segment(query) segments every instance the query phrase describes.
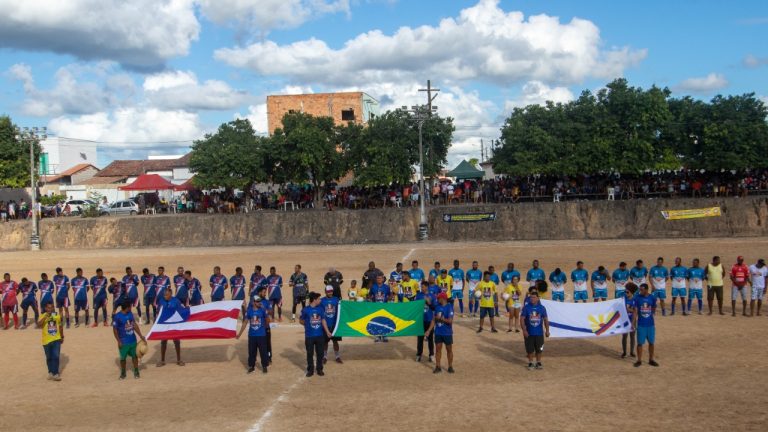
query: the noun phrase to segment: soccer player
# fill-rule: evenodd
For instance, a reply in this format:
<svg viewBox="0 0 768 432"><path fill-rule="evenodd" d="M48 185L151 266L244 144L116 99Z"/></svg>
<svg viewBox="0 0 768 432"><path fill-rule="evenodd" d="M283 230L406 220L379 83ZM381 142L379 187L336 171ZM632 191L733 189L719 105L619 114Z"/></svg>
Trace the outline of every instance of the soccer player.
<svg viewBox="0 0 768 432"><path fill-rule="evenodd" d="M256 295L262 299L261 302L262 307L270 318L270 322L274 322L274 314L273 305L267 297L267 287L265 283L256 288ZM272 357L271 332L271 326L267 326L265 330L267 337L267 347L268 355L270 359L270 366L272 363L271 359Z"/></svg>
<svg viewBox="0 0 768 432"><path fill-rule="evenodd" d="M675 265L670 270L670 276L672 288L672 294L671 315L675 315L676 309L676 302L678 298L681 304L682 314L687 317L688 313L685 306L685 299L687 295L686 285L688 273L688 269L682 265L682 259L678 256L675 260Z"/></svg>
<svg viewBox="0 0 768 432"><path fill-rule="evenodd" d="M402 295L400 299L401 302L408 302L413 300L419 290L419 284L414 280L410 278L410 274L407 272L402 272L402 279L400 283L400 287L402 292ZM450 276L447 276L445 270L443 271L442 277L450 278ZM450 280L448 280L446 286L450 287Z"/></svg>
<svg viewBox="0 0 768 432"><path fill-rule="evenodd" d="M542 281L546 280L546 275L543 269L539 268L539 260L533 260L532 264L532 268L528 270L526 277L526 281L527 281L530 287L535 286L537 281L541 280Z"/></svg>
<svg viewBox="0 0 768 432"><path fill-rule="evenodd" d="M164 266L157 266L157 274L154 278L154 288L155 292L154 301L153 307L154 315L153 321L156 321L158 316L157 312L159 309L159 305L160 301L164 298L166 290L171 287L171 279L165 274L165 270Z"/></svg>
<svg viewBox="0 0 768 432"><path fill-rule="evenodd" d="M641 285L647 283L648 269L644 265L643 260L637 260L635 265L630 271L630 277L633 283L639 287Z"/></svg>
<svg viewBox="0 0 768 432"><path fill-rule="evenodd" d="M248 328L248 366L247 373L251 373L255 371L256 357L258 352L263 373L268 373L269 357L269 353L267 349L267 343L266 328L269 328L270 319L268 314L261 304L262 298L255 294L252 298L252 302L248 307L242 323L241 329L237 335L238 340L247 326Z"/></svg>
<svg viewBox="0 0 768 432"><path fill-rule="evenodd" d="M187 270L185 272L185 286L188 291L189 305L191 306L195 306L204 304L201 288L201 284L198 278L193 277L191 271Z"/></svg>
<svg viewBox="0 0 768 432"><path fill-rule="evenodd" d="M176 297L174 297L170 285L164 287L164 291L158 300L158 305L164 313L168 313L172 316L176 312L181 309L185 308L181 301ZM156 366L161 367L165 365L165 362L168 340L161 340L161 358ZM176 354L177 364L179 366L183 366L186 364L181 360L180 349L180 339L174 339L173 341Z"/></svg>
<svg viewBox="0 0 768 432"><path fill-rule="evenodd" d="M17 297L19 292L18 283L12 280L9 273L4 273L3 282L0 282L0 292L2 295L2 302L1 300L4 325L5 330L9 329L10 316L12 315L15 329L19 330L18 303L18 299Z"/></svg>
<svg viewBox="0 0 768 432"><path fill-rule="evenodd" d="M488 268L488 272L490 273L490 280L496 285L497 289L502 284L498 275L495 271L495 267L491 264ZM494 292L493 298L494 300L494 309L495 317L500 317L499 311L498 292Z"/></svg>
<svg viewBox="0 0 768 432"><path fill-rule="evenodd" d="M755 316L755 305L756 307L756 315L761 317L761 309L763 298L766 292L766 280L768 277L768 268L765 264L765 260L761 258L754 264L749 267L750 275L750 284L752 288L750 306L750 316Z"/></svg>
<svg viewBox="0 0 768 432"><path fill-rule="evenodd" d="M737 256L737 263L732 266L730 274L730 278L732 283L732 316L736 317L736 299L740 294L742 301L742 316L748 316L746 311L748 294L747 296L747 285L749 282L749 268L744 263L744 258L741 256Z"/></svg>
<svg viewBox="0 0 768 432"><path fill-rule="evenodd" d="M332 334L328 328L324 314L324 310L320 305L320 294L315 292L310 292L308 297L310 304L301 311L300 322L304 327L305 331L305 343L307 363L307 368L306 377L312 377L316 371L319 376L324 376L322 356L325 343L325 337L331 338ZM383 284L383 274L378 278L382 279L381 283Z"/></svg>
<svg viewBox="0 0 768 432"><path fill-rule="evenodd" d="M45 310L45 305L49 302L53 304L54 302L55 289L55 285L52 281L48 279L47 273L41 273L41 279L38 283L38 288L40 291L40 304L41 310Z"/></svg>
<svg viewBox="0 0 768 432"><path fill-rule="evenodd" d="M320 304L324 311L325 316L326 326L330 333L333 333L336 323L336 318L338 314L339 304L340 300L332 295L334 290L333 286L328 285L325 289L326 296L322 298ZM324 346L323 363L327 363L328 349L329 342L332 342L336 362L340 364L343 362L340 356L340 351L339 342L343 339L340 337L335 337L326 336Z"/></svg>
<svg viewBox="0 0 768 432"><path fill-rule="evenodd" d="M469 314L471 317L475 317L479 311L479 304L474 295L474 292L478 284L482 281L483 275L482 271L478 269L478 261L472 261L472 268L466 272L466 278L468 286L468 304Z"/></svg>
<svg viewBox="0 0 768 432"><path fill-rule="evenodd" d="M150 324L150 308L152 311L152 321L156 320L157 316L157 310L156 306L157 296L157 290L155 284L155 275L151 274L148 268L144 268L142 271L142 276L140 277L140 281L143 286L143 298L145 309L145 324Z"/></svg>
<svg viewBox="0 0 768 432"><path fill-rule="evenodd" d="M505 293L509 296L506 301L509 320L507 333L514 331L519 333L518 322L522 305L520 300L522 296L522 289L520 286L520 276L514 276L511 282L505 287ZM554 291L553 296L554 298Z"/></svg>
<svg viewBox="0 0 768 432"><path fill-rule="evenodd" d="M402 303L403 296L402 289L400 285L403 277L403 263L397 263L395 269L391 272L389 277L390 287L392 288L394 293L397 293L398 299Z"/></svg>
<svg viewBox="0 0 768 432"><path fill-rule="evenodd" d="M386 303L390 301L393 295L390 287L385 283L383 274L377 275L376 280L369 290L368 296L371 301L378 303ZM376 336L373 342L388 342L388 338L381 336Z"/></svg>
<svg viewBox="0 0 768 432"><path fill-rule="evenodd" d="M63 274L63 270L59 267L55 269L56 273L53 277L53 283L55 288L56 306L60 316L64 312L66 328L70 328L69 303L69 298L70 280L67 276Z"/></svg>
<svg viewBox="0 0 768 432"><path fill-rule="evenodd" d="M435 308L434 315L434 335L436 347L435 366L433 373L438 373L442 372L441 364L442 354L442 347L445 346L446 350L448 365L448 373L453 373L455 372L452 366L453 360L453 353L452 349L453 341L453 331L452 327L454 314L453 307L448 304L448 296L444 293L439 293L437 297L438 304Z"/></svg>
<svg viewBox="0 0 768 432"><path fill-rule="evenodd" d="M435 261L433 269L432 268L429 272L429 276L432 276L436 278L440 275L441 271L441 265L439 261Z"/></svg>
<svg viewBox="0 0 768 432"><path fill-rule="evenodd" d="M524 306L521 313L520 324L524 338L524 343L528 360L528 370L544 368L541 361L545 337L549 337L549 323L546 308L540 303L539 298L538 291L534 289L529 294L529 303ZM535 354L536 364L533 363Z"/></svg>
<svg viewBox="0 0 768 432"><path fill-rule="evenodd" d="M139 280L138 276L134 274L131 267L126 267L125 270L126 274L122 277L122 285L127 300L131 302L132 307L137 307L136 311L139 318L141 318L141 308L139 300L139 294L138 290L139 284Z"/></svg>
<svg viewBox="0 0 768 432"><path fill-rule="evenodd" d="M228 286L228 281L226 276L222 274L219 266L215 266L213 270L213 274L209 277L209 285L211 289L211 301L213 302L220 301L224 300L226 290Z"/></svg>
<svg viewBox="0 0 768 432"><path fill-rule="evenodd" d="M687 276L689 283L689 294L687 307L689 312L692 310L692 302L695 297L698 302L698 312L701 316L703 307L703 281L706 277L706 273L704 269L700 267L700 262L698 258L694 258L692 262L692 267L688 269Z"/></svg>
<svg viewBox="0 0 768 432"><path fill-rule="evenodd" d="M655 333L654 315L656 310L657 298L649 293L649 288L647 284L641 285L639 294L634 297L635 306L633 326L636 330L637 334L637 360L634 364L635 368L642 365L642 354L645 343L649 343L649 365L656 367L660 365L654 359Z"/></svg>
<svg viewBox="0 0 768 432"><path fill-rule="evenodd" d="M91 278L89 282L92 292L93 298L94 320L92 327L98 327L98 313L101 308L103 321L103 326L108 326L107 317L107 286L109 282L103 273L103 269L99 268L96 271L96 275Z"/></svg>
<svg viewBox="0 0 768 432"><path fill-rule="evenodd" d="M244 276L242 267L236 267L234 276L230 277L229 284L231 288L231 299L234 301L239 301L243 302L243 306L241 308L242 315L245 319L247 310L245 304L245 292L246 280ZM249 297L253 299L253 296Z"/></svg>
<svg viewBox="0 0 768 432"><path fill-rule="evenodd" d="M434 309L437 303L436 297L429 293L429 285L428 281L422 281L420 290L416 295L415 300L425 300L423 319L424 337L417 337L417 352L416 361L421 363L424 347L425 340L428 344L429 360L430 364L433 362L434 350L434 336L433 332L434 328Z"/></svg>
<svg viewBox="0 0 768 432"><path fill-rule="evenodd" d="M337 271L337 268L331 267L325 275L324 278L324 285L330 285L334 287L334 297L341 299L342 297L341 290L341 286L343 283L343 276L341 272Z"/></svg>
<svg viewBox="0 0 768 432"><path fill-rule="evenodd" d="M419 283L423 280L425 280L425 275L423 270L419 268L419 264L418 260L413 260L412 263L412 267L409 271L411 278L418 282Z"/></svg>
<svg viewBox="0 0 768 432"><path fill-rule="evenodd" d="M269 274L262 283L266 285L268 289L268 298L272 305L273 309L273 318L274 316L274 308L277 308L277 320L282 322L282 310L283 298L281 290L283 283L282 277L276 273L276 269L273 265L269 270Z"/></svg>
<svg viewBox="0 0 768 432"><path fill-rule="evenodd" d="M256 265L252 274L250 278L249 289L249 293L248 297L251 298L255 295L257 295L258 288L262 285L266 277L262 272L262 268L260 265ZM262 306L264 303L262 300Z"/></svg>
<svg viewBox="0 0 768 432"><path fill-rule="evenodd" d="M491 274L490 270L483 273L483 279L477 287L477 288L482 294L480 300L480 323L477 332L478 333L482 332L484 321L486 316L489 316L492 334L498 332L495 327L494 316L494 312L496 288L496 284L490 279Z"/></svg>
<svg viewBox="0 0 768 432"><path fill-rule="evenodd" d="M635 358L636 334L636 330L634 326L634 321L633 317L636 308L634 298L636 291L637 293L638 287L633 283L629 281L625 287L624 294L625 307L628 314L629 319L632 324L631 332L622 334L622 351L621 358L625 358L627 354L627 341L629 338L630 346L630 357Z"/></svg>
<svg viewBox="0 0 768 432"><path fill-rule="evenodd" d="M584 263L581 261L577 261L577 268L572 271L570 277L574 287L574 302L576 303L580 302L586 303L588 299L587 284L589 277L588 271L584 267Z"/></svg>
<svg viewBox="0 0 768 432"><path fill-rule="evenodd" d="M140 378L138 366L138 357L136 351L137 340L136 335L138 334L142 341L146 341L138 324L137 324L131 311L132 304L129 298L120 306L121 312L116 314L113 318L113 333L117 343L119 352L121 373L119 379L126 379L126 359L128 356L132 357L134 379Z"/></svg>
<svg viewBox="0 0 768 432"><path fill-rule="evenodd" d="M88 307L87 294L89 287L89 280L83 276L83 270L80 268L76 268L76 276L71 281L71 285L74 293L75 313L75 328L79 327L79 314L82 309L85 314L85 325L89 326L89 311Z"/></svg>
<svg viewBox="0 0 768 432"><path fill-rule="evenodd" d="M39 316L39 310L36 295L38 289L36 284L26 278L22 278L21 283L19 288L21 292L22 296L21 309L22 307L22 320L20 328L22 329L26 329L27 317L28 309L31 307L34 313L34 322L37 323Z"/></svg>
<svg viewBox="0 0 768 432"><path fill-rule="evenodd" d="M591 278L591 286L593 294L593 302L603 301L607 300L608 294L608 286L607 282L609 278L607 271L604 266L599 266L597 270L592 273Z"/></svg>
<svg viewBox="0 0 768 432"><path fill-rule="evenodd" d="M666 316L665 301L666 297L666 284L669 277L669 273L667 269L663 264L664 260L662 257L658 257L656 265L649 270L649 274L653 288L652 293L659 301L661 308L662 316Z"/></svg>
<svg viewBox="0 0 768 432"><path fill-rule="evenodd" d="M442 272L436 279L431 276L428 277L428 282L436 284L439 288L439 292L445 292L449 299L449 303L452 303L452 298L451 294L452 289L453 281L451 276L447 274L447 271L443 268Z"/></svg>
<svg viewBox="0 0 768 432"><path fill-rule="evenodd" d="M48 380L60 381L59 366L60 354L61 346L64 341L64 331L61 321L61 316L55 312L53 302L46 302L44 312L36 323L37 327L42 329L42 342L45 354L48 371Z"/></svg>
<svg viewBox="0 0 768 432"><path fill-rule="evenodd" d="M371 261L368 265L368 269L363 274L361 282L362 288L366 288L370 289L371 285L376 282L378 276L384 274L381 270L376 267L375 262Z"/></svg>
<svg viewBox="0 0 768 432"><path fill-rule="evenodd" d="M301 303L302 310L306 305L306 298L309 288L307 275L303 273L301 265L297 264L294 269L294 273L289 277L289 285L292 289L293 298L292 305L292 315L291 322L295 322L297 306Z"/></svg>
<svg viewBox="0 0 768 432"><path fill-rule="evenodd" d="M619 267L615 270L613 272L611 277L614 283L615 291L615 298L617 299L625 297L626 286L629 281L630 277L630 273L627 267L627 263L623 261L619 263Z"/></svg>
<svg viewBox="0 0 768 432"><path fill-rule="evenodd" d="M178 296L178 293L182 286L186 284L185 271L184 267L180 266L177 269L177 274L173 276L173 282L176 295Z"/></svg>
<svg viewBox="0 0 768 432"><path fill-rule="evenodd" d="M706 275L708 287L707 290L708 315L712 315L714 298L717 297L718 307L720 315L724 315L723 308L723 291L725 272L719 256L714 256L711 263L706 266Z"/></svg>
<svg viewBox="0 0 768 432"><path fill-rule="evenodd" d="M549 281L552 285L552 301L564 302L565 298L565 285L567 281L567 277L565 273L558 267L549 275Z"/></svg>
<svg viewBox="0 0 768 432"><path fill-rule="evenodd" d="M450 297L455 300L458 300L459 308L459 312L463 318L464 314L463 293L465 276L464 271L460 268L460 264L459 260L453 260L453 267L448 271L448 275L452 278L452 285ZM436 305L436 299L434 299L433 305Z"/></svg>
<svg viewBox="0 0 768 432"><path fill-rule="evenodd" d="M124 287L121 282L116 279L113 276L110 280L110 284L108 287L108 293L112 294L113 300L112 305L112 309L111 318L113 318L122 303L126 300Z"/></svg>

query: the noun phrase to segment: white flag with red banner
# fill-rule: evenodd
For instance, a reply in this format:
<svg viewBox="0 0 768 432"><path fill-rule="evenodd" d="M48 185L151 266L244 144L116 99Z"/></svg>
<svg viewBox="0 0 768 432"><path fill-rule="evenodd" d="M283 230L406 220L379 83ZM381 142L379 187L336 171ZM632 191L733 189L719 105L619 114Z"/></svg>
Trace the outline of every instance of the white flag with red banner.
<svg viewBox="0 0 768 432"><path fill-rule="evenodd" d="M165 310L161 308L158 318L147 335L148 340L199 339L227 339L236 337L237 319L241 311L242 301L221 301L175 310Z"/></svg>

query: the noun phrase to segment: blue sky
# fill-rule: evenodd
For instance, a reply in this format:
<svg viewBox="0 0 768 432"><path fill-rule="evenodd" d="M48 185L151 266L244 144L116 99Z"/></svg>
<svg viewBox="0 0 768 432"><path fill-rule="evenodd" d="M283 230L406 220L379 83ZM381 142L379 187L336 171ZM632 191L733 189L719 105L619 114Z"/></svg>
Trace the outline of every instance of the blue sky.
<svg viewBox="0 0 768 432"><path fill-rule="evenodd" d="M249 118L258 131L266 131L265 95L274 94L360 89L383 101L385 109L422 102L418 89L428 79L443 90L436 100L442 114L456 118L457 132L448 164L479 155L479 141L497 138L500 121L514 107L547 100L568 101L585 89L595 90L616 77L626 77L632 85L669 87L675 95L689 95L706 100L717 94L754 93L768 100L768 1L540 1L479 0L469 1L319 0L73 0L0 0L4 14L0 18L0 110L21 126L45 126L60 136L98 141L102 166L113 159L186 152L191 141L237 117Z"/></svg>

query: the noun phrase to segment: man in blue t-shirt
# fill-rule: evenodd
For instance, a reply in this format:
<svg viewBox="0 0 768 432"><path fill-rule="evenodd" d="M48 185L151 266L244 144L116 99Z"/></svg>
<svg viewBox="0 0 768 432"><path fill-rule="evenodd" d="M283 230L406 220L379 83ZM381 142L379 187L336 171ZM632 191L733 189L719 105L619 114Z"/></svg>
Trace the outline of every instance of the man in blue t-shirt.
<svg viewBox="0 0 768 432"><path fill-rule="evenodd" d="M440 275L441 271L441 265L439 261L435 261L433 269L429 271L428 275L433 277L436 278Z"/></svg>
<svg viewBox="0 0 768 432"><path fill-rule="evenodd" d="M322 356L326 337L333 337L329 329L326 322L324 309L320 306L320 294L315 292L311 292L308 297L310 302L309 306L303 309L300 316L300 323L304 326L305 332L305 343L307 363L307 368L306 377L312 377L316 371L319 376L324 376ZM383 279L383 275L379 278Z"/></svg>
<svg viewBox="0 0 768 432"><path fill-rule="evenodd" d="M321 307L323 308L325 316L326 324L331 333L334 331L338 314L340 299L334 296L334 287L328 284L325 289L326 296L321 299ZM336 362L342 364L343 362L340 356L340 350L339 343L342 339L342 337L337 337L326 337L324 348L323 363L327 363L328 348L329 342L332 342Z"/></svg>
<svg viewBox="0 0 768 432"><path fill-rule="evenodd" d="M593 294L593 298L594 302L603 301L607 300L608 294L608 283L609 277L606 270L604 266L599 266L597 270L591 274L591 283Z"/></svg>
<svg viewBox="0 0 768 432"><path fill-rule="evenodd" d="M549 323L546 309L540 302L538 295L538 291L532 290L529 294L529 302L523 307L520 318L520 324L524 339L524 343L528 360L528 369L530 370L543 368L541 361L545 337L549 337ZM536 363L532 362L535 354Z"/></svg>
<svg viewBox="0 0 768 432"><path fill-rule="evenodd" d="M83 310L85 314L85 325L89 326L89 314L87 296L89 285L88 279L84 277L82 268L77 268L75 277L71 279L71 285L74 293L75 315L75 327L79 327L79 315L81 310Z"/></svg>
<svg viewBox="0 0 768 432"><path fill-rule="evenodd" d="M413 279L419 283L423 280L425 280L425 275L423 270L419 268L419 263L417 260L413 260L412 263L412 267L409 271L409 273L411 277L411 279Z"/></svg>
<svg viewBox="0 0 768 432"><path fill-rule="evenodd" d="M693 299L696 298L698 302L698 313L700 316L703 312L703 282L706 278L706 272L704 268L700 267L700 260L696 257L692 262L692 267L688 269L687 276L689 287L688 291L689 295L688 299L687 308L690 314Z"/></svg>
<svg viewBox="0 0 768 432"><path fill-rule="evenodd" d="M683 316L688 316L688 311L686 311L685 303L685 299L687 295L687 281L688 269L684 266L682 266L682 259L678 256L675 260L675 265L670 270L670 277L672 288L672 294L671 315L675 315L676 309L676 303L679 298L680 302Z"/></svg>
<svg viewBox="0 0 768 432"><path fill-rule="evenodd" d="M119 352L121 373L119 379L126 379L126 358L131 355L133 366L134 378L140 378L138 366L138 356L136 352L137 341L136 334L140 337L142 341L147 342L142 334L140 328L136 322L131 311L131 302L127 299L120 307L120 312L113 317L113 333L117 343Z"/></svg>
<svg viewBox="0 0 768 432"><path fill-rule="evenodd" d="M617 299L625 297L626 286L629 281L630 277L630 273L625 262L621 261L617 269L613 271L612 275L612 279L614 283L615 291L615 298Z"/></svg>
<svg viewBox="0 0 768 432"><path fill-rule="evenodd" d="M259 295L254 295L246 311L240 331L237 335L238 340L246 328L248 328L248 358L247 362L248 366L247 373L251 373L255 371L256 355L259 355L262 369L262 373L267 373L270 360L267 342L267 337L266 330L269 326L270 322L269 316L266 310L262 305L262 299Z"/></svg>
<svg viewBox="0 0 768 432"><path fill-rule="evenodd" d="M453 308L448 302L448 298L446 293L439 293L437 297L438 304L435 308L434 313L434 324L433 324L436 349L436 354L435 359L436 365L433 372L438 373L442 372L441 364L442 348L445 345L448 363L448 373L455 373L452 366L453 360L453 353L452 349L453 341L453 331L452 327L454 314Z"/></svg>
<svg viewBox="0 0 768 432"><path fill-rule="evenodd" d="M479 270L477 261L472 261L472 268L466 272L466 278L468 286L468 291L469 313L470 317L475 317L479 311L479 300L473 295L476 288L482 280L483 276L483 272Z"/></svg>
<svg viewBox="0 0 768 432"><path fill-rule="evenodd" d="M459 312L463 317L464 313L463 295L465 276L464 271L460 268L460 264L459 260L453 260L453 268L448 270L448 275L451 276L452 282L451 293L451 297L454 301L458 299ZM434 303L436 305L436 298Z"/></svg>
<svg viewBox="0 0 768 432"><path fill-rule="evenodd" d="M588 270L584 269L584 263L581 261L577 261L577 268L572 271L570 276L574 287L574 302L577 303L580 301L586 303L588 299L587 283L589 276Z"/></svg>
<svg viewBox="0 0 768 432"><path fill-rule="evenodd" d="M666 312L665 305L667 280L669 279L669 270L663 265L664 261L663 257L658 257L656 265L650 268L649 275L651 283L652 293L659 301L661 308L662 316L666 316Z"/></svg>
<svg viewBox="0 0 768 432"><path fill-rule="evenodd" d="M549 281L552 285L552 301L564 302L565 298L565 285L567 281L567 277L565 273L558 266L549 276Z"/></svg>
<svg viewBox="0 0 768 432"><path fill-rule="evenodd" d="M647 284L640 285L640 292L634 298L635 306L633 322L637 332L638 345L637 348L637 360L634 364L635 368L642 365L642 357L643 347L646 342L649 344L649 364L652 366L660 366L654 359L655 331L654 314L655 314L657 298L649 293L649 288Z"/></svg>
<svg viewBox="0 0 768 432"><path fill-rule="evenodd" d="M539 260L533 260L532 264L532 268L527 271L526 280L529 284L529 288L535 286L537 281L541 280L542 281L546 281L546 275L543 269L539 268Z"/></svg>
<svg viewBox="0 0 768 432"><path fill-rule="evenodd" d="M413 300L423 300L425 301L423 319L424 337L417 336L417 362L421 362L423 354L424 340L428 342L429 360L430 364L433 360L434 352L434 324L433 320L434 314L434 309L437 304L436 296L429 292L429 281L422 281L420 289Z"/></svg>
<svg viewBox="0 0 768 432"><path fill-rule="evenodd" d="M647 283L648 269L644 265L643 260L637 260L635 266L630 269L630 277L632 282L639 287L641 284Z"/></svg>

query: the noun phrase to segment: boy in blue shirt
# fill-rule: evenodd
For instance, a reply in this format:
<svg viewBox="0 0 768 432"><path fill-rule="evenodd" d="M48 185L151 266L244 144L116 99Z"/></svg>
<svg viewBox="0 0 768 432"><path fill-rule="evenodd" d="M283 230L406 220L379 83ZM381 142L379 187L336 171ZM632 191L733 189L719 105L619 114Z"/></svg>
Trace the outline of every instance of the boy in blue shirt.
<svg viewBox="0 0 768 432"><path fill-rule="evenodd" d="M635 304L633 327L636 328L637 336L637 360L634 364L635 368L642 365L642 357L643 347L645 343L649 343L649 365L656 367L660 365L654 359L655 331L654 314L655 314L657 298L649 293L649 288L647 284L640 285L640 293L634 297Z"/></svg>
<svg viewBox="0 0 768 432"><path fill-rule="evenodd" d="M453 373L455 372L452 366L453 358L453 353L452 349L453 341L453 333L452 326L454 314L453 307L448 304L448 296L444 293L440 293L437 297L438 304L435 308L434 315L434 333L436 348L436 354L435 358L436 364L433 374L442 372L441 364L442 348L445 344L448 363L448 373Z"/></svg>
<svg viewBox="0 0 768 432"><path fill-rule="evenodd" d="M701 315L703 310L703 281L706 277L706 272L704 268L700 267L700 262L698 258L692 260L692 267L688 269L687 277L689 284L689 294L687 307L690 314L693 299L696 298L698 302L698 314Z"/></svg>
<svg viewBox="0 0 768 432"><path fill-rule="evenodd" d="M524 338L524 343L528 360L528 370L544 368L541 362L543 348L545 337L549 337L549 323L546 308L539 302L538 291L532 290L529 294L529 302L523 308L520 318L520 325ZM533 363L535 353L536 363Z"/></svg>
<svg viewBox="0 0 768 432"><path fill-rule="evenodd" d="M539 260L533 260L532 264L532 268L528 271L526 276L526 280L529 284L529 287L535 286L537 281L541 280L544 281L546 280L546 275L544 271L539 266Z"/></svg>
<svg viewBox="0 0 768 432"><path fill-rule="evenodd" d="M584 270L584 263L581 261L577 261L577 268L571 272L571 280L574 286L574 302L577 303L580 301L586 303L588 299L587 285L589 274L585 268Z"/></svg>
<svg viewBox="0 0 768 432"><path fill-rule="evenodd" d="M240 338L246 327L248 327L248 366L247 373L251 373L255 371L256 357L258 352L262 369L262 373L268 373L269 357L267 347L267 341L266 330L271 322L268 314L261 304L262 299L259 295L252 296L252 302L248 307L242 323L241 329L237 335L237 339Z"/></svg>
<svg viewBox="0 0 768 432"><path fill-rule="evenodd" d="M665 304L666 294L666 286L669 276L669 272L663 264L664 260L661 256L657 260L657 264L649 269L649 274L652 285L652 294L659 300L662 312L662 316L666 316Z"/></svg>
<svg viewBox="0 0 768 432"><path fill-rule="evenodd" d="M320 304L320 294L315 292L311 292L308 297L310 302L309 306L303 309L300 316L300 323L304 326L305 332L305 343L307 363L307 368L306 377L312 377L316 371L319 376L324 376L322 356L325 343L325 337L331 338L332 334L327 326L324 310ZM379 277L383 280L383 275Z"/></svg>
<svg viewBox="0 0 768 432"><path fill-rule="evenodd" d="M672 294L671 315L675 315L676 309L676 303L679 297L683 316L688 316L685 305L685 298L687 295L686 290L688 269L682 265L682 261L680 257L676 257L675 260L675 266L670 269L670 276L672 288Z"/></svg>
<svg viewBox="0 0 768 432"><path fill-rule="evenodd" d="M630 282L625 286L624 295L625 308L627 312L629 320L633 325L631 332L622 334L622 351L621 358L625 358L627 354L627 341L629 338L630 344L630 357L635 358L636 334L636 329L634 326L634 316L635 304L634 297L638 289L638 288L634 283Z"/></svg>
<svg viewBox="0 0 768 432"><path fill-rule="evenodd" d="M637 260L635 265L630 271L630 277L633 283L638 287L643 284L647 283L648 269L644 265L643 260Z"/></svg>
<svg viewBox="0 0 768 432"><path fill-rule="evenodd" d="M334 297L334 287L328 284L325 289L326 295L325 297L321 299L321 306L324 310L326 325L330 332L333 333L336 323L339 307L340 300L336 297ZM342 339L342 337L337 337L326 337L324 348L323 363L327 363L328 346L330 342L332 342L336 363L342 364L343 362L340 356L340 348L339 343Z"/></svg>
<svg viewBox="0 0 768 432"><path fill-rule="evenodd" d="M127 299L120 307L120 312L113 317L113 333L117 342L120 358L120 363L121 373L119 379L126 379L126 359L129 355L132 358L134 378L140 378L138 366L138 356L136 352L137 339L136 336L138 334L142 341L146 341L131 311L131 303Z"/></svg>

